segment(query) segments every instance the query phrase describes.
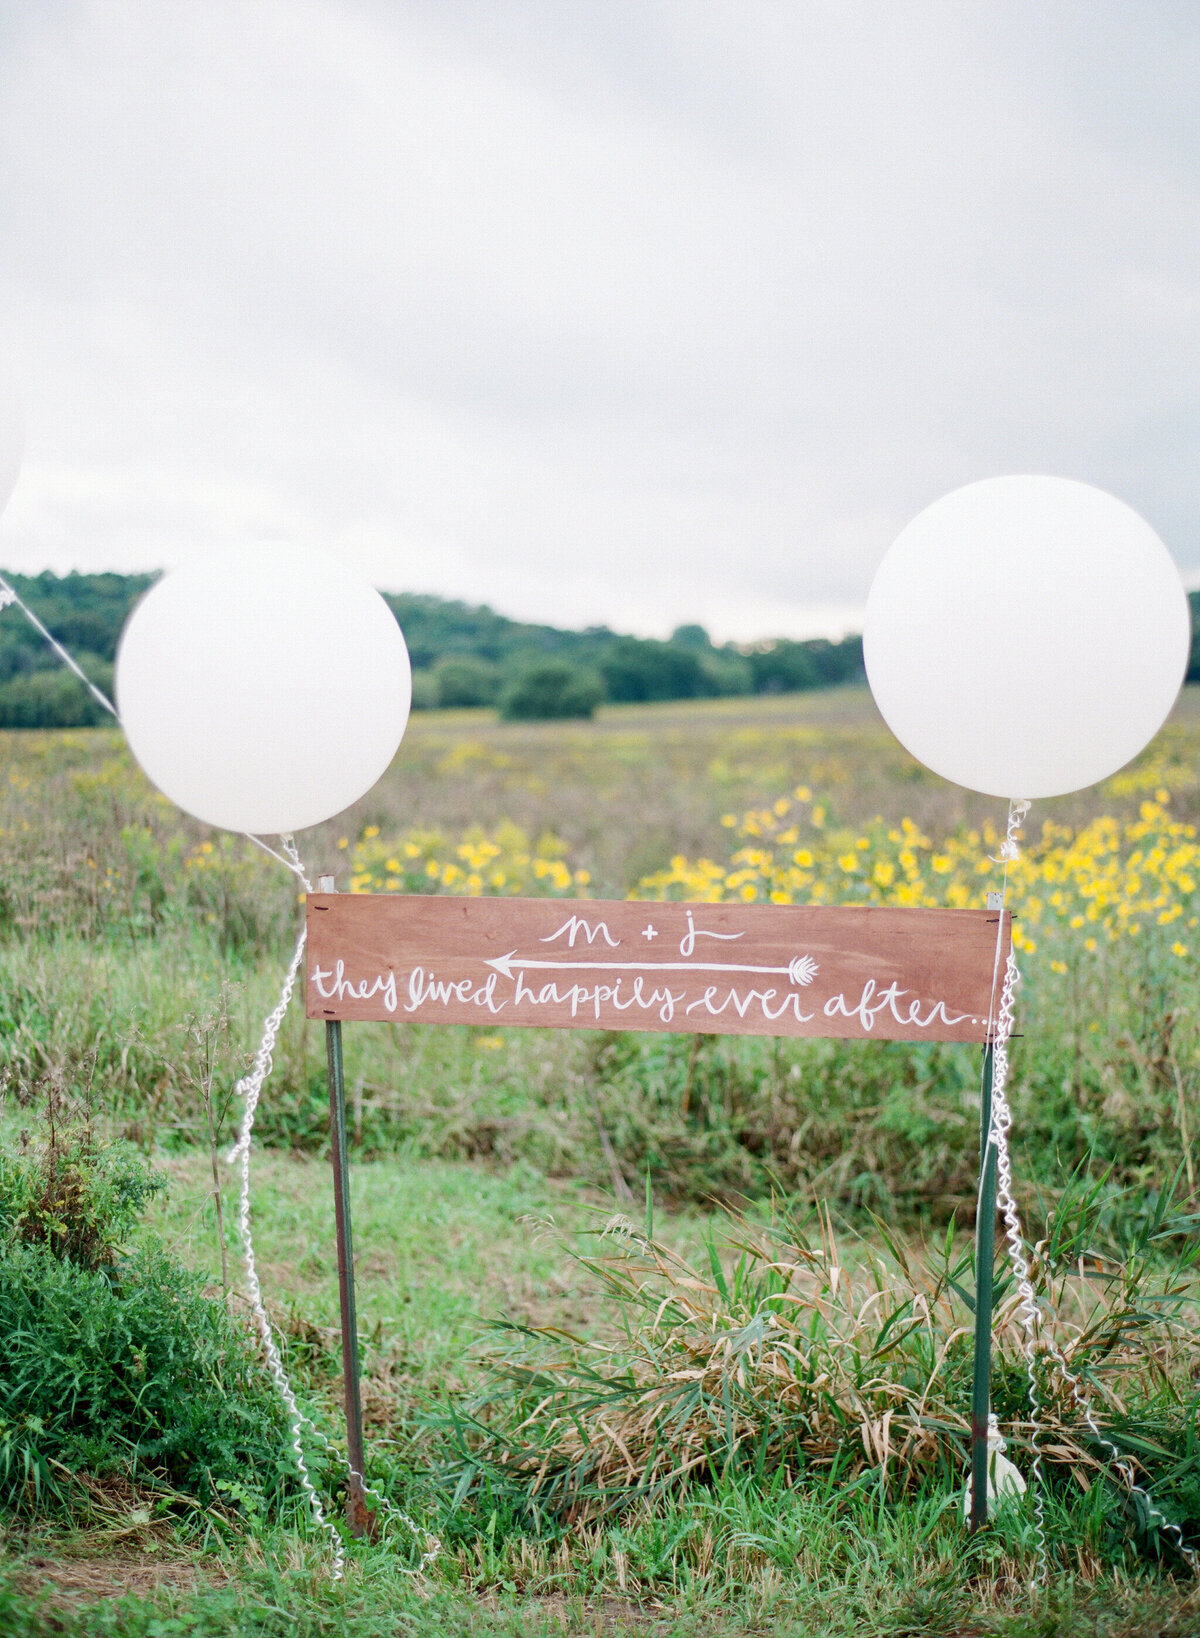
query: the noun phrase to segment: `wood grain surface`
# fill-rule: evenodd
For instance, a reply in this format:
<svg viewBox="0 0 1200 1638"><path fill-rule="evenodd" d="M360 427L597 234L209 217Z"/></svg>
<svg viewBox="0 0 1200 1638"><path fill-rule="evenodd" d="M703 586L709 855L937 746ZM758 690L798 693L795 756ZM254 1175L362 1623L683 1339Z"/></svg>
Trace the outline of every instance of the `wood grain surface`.
<svg viewBox="0 0 1200 1638"><path fill-rule="evenodd" d="M857 1038L984 1042L995 1007L994 980L1003 970L1011 935L1010 917L991 910L665 903L394 895L312 894L307 901L306 1015L321 1019Z"/></svg>

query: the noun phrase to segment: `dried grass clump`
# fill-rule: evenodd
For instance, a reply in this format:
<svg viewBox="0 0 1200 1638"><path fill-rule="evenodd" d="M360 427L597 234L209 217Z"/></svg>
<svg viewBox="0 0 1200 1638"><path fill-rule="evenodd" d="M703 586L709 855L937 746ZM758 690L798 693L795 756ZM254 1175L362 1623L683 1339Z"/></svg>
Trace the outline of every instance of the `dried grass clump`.
<svg viewBox="0 0 1200 1638"><path fill-rule="evenodd" d="M723 1244L708 1242L707 1267L697 1267L620 1216L599 1231L600 1251L578 1259L621 1323L605 1337L582 1337L548 1327L503 1326L508 1346L491 1359L492 1381L461 1430L460 1496L480 1477L516 1481L538 1508L577 1519L739 1469L791 1485L844 1483L871 1473L885 1492L961 1484L969 1447L973 1277L969 1250L955 1255L953 1228L942 1244L913 1255L879 1224L880 1245L857 1240L844 1251L825 1212L802 1222L786 1211L760 1227L730 1214ZM1035 1257L1035 1272L1046 1298L1038 1370L1043 1406L1042 1453L1049 1472L1086 1488L1107 1463L1047 1345L1052 1343L1091 1397L1097 1422L1132 1458L1144 1482L1175 1477L1193 1465L1187 1451L1193 1377L1200 1368L1200 1343L1185 1322L1195 1249L1161 1209L1123 1245L1096 1250L1102 1190L1070 1190ZM1028 1470L1030 1429L1023 1336L1016 1293L1002 1277L994 1332L993 1401L1018 1462Z"/></svg>

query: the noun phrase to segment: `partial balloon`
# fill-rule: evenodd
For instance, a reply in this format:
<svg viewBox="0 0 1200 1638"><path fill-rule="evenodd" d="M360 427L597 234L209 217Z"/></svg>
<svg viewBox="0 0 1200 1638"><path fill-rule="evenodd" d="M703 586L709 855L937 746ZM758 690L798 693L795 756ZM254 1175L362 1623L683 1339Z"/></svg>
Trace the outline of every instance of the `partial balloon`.
<svg viewBox="0 0 1200 1638"><path fill-rule="evenodd" d="M19 475L24 449L25 422L20 396L11 382L0 373L0 512L7 505Z"/></svg>
<svg viewBox="0 0 1200 1638"><path fill-rule="evenodd" d="M1111 775L1139 753L1162 725L1176 699L1188 661L1192 628L1187 600L1173 559L1148 523L1118 498L1084 483L1046 476L1006 476L969 484L929 506L902 531L880 564L869 595L864 633L864 661L876 703L893 733L916 758L952 782L1006 799L1048 797L1087 787Z"/></svg>
<svg viewBox="0 0 1200 1638"><path fill-rule="evenodd" d="M389 765L403 737L411 701L411 666L400 628L378 592L335 558L271 543L216 551L167 574L138 602L122 634L116 662L116 703L133 753L151 781L180 808L213 825L251 834L285 833L314 825L344 810L368 791Z"/></svg>

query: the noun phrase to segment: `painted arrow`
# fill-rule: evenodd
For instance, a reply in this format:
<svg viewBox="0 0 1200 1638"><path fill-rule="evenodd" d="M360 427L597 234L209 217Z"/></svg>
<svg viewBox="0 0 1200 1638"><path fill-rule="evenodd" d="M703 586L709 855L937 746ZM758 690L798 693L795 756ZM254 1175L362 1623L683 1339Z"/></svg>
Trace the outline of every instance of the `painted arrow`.
<svg viewBox="0 0 1200 1638"><path fill-rule="evenodd" d="M683 962L667 963L660 962L560 961L520 958L514 950L499 958L486 959L484 963L511 981L515 970L543 969L548 970L653 972L664 971L713 972L786 975L794 985L806 986L812 982L820 968L810 955L795 957L786 966L765 966L718 963Z"/></svg>

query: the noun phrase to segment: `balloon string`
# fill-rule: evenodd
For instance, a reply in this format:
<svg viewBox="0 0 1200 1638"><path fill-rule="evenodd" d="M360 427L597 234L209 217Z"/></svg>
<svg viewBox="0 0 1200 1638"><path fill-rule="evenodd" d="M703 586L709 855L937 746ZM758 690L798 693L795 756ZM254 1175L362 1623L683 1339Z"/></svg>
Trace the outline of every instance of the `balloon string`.
<svg viewBox="0 0 1200 1638"><path fill-rule="evenodd" d="M1099 1426L1092 1398L1053 1337L1042 1332L1042 1318L1033 1284L1033 1274L1016 1201L1008 1135L1014 1120L1007 1093L1010 1066L1008 1048L1014 1024L1014 995L1021 976L1011 946L1005 964L998 1009L989 1015L989 1036L994 1050L991 1124L988 1139L997 1156L997 1203L1004 1222L1008 1254L1018 1292L1029 1388L1036 1568L1032 1586L1045 1585L1048 1573L1042 1457L1043 1419L1037 1364L1039 1351L1049 1359L1051 1371L1067 1391L1096 1442L1106 1449L1108 1466L1142 1502L1148 1517L1161 1533L1170 1536L1194 1575L1200 1574L1200 1555L1184 1541L1180 1525L1166 1517L1135 1478L1133 1465ZM1000 956L1009 863L1019 859L1017 834L1029 810L1028 801L1010 802L1006 839L996 861L1004 864L997 960Z"/></svg>
<svg viewBox="0 0 1200 1638"><path fill-rule="evenodd" d="M332 1579L339 1582L344 1577L345 1551L339 1533L327 1517L308 1469L304 1451L305 1429L327 1454L337 1454L327 1437L300 1408L285 1367L262 1294L250 1221L250 1161L255 1116L263 1086L271 1071L276 1040L295 987L305 949L307 928L302 926L277 1004L264 1022L260 1044L250 1072L238 1081L236 1089L244 1098L237 1142L226 1162L239 1168L239 1195L237 1229L241 1245L247 1293L271 1375L289 1424L291 1454L315 1524L330 1538L332 1549ZM376 1503L380 1512L401 1522L414 1538L424 1537L424 1549L418 1567L397 1566L406 1574L421 1577L442 1551L439 1537L418 1525L407 1512L373 1489L358 1471L346 1461L347 1472ZM291 834L279 838L286 857L277 854L256 838L251 838L295 872L308 891L312 890Z"/></svg>
<svg viewBox="0 0 1200 1638"><path fill-rule="evenodd" d="M301 1435L305 1421L297 1403L262 1296L250 1223L250 1155L255 1115L262 1088L272 1068L274 1045L294 988L306 943L306 927L302 927L286 974L278 1002L264 1022L262 1036L250 1072L238 1081L236 1089L243 1097L243 1110L237 1142L226 1158L229 1165L238 1167L240 1182L236 1223L242 1250L246 1288L270 1374L284 1408L290 1432L290 1446L295 1465L316 1528L329 1536L332 1548L334 1581L343 1579L345 1554L340 1535L327 1517L308 1470Z"/></svg>
<svg viewBox="0 0 1200 1638"><path fill-rule="evenodd" d="M1034 1514L1035 1570L1030 1590L1046 1583L1048 1566L1042 1463L1042 1413L1036 1366L1039 1315L1015 1197L1008 1136L1013 1117L1006 1093L1009 1071L1008 1044L1014 1024L1014 994L1021 977L1010 947L1000 982L1009 865L1019 858L1018 834L1030 807L1029 801L1012 800L1009 807L1005 839L993 861L1003 865L987 1037L992 1048L991 1120L986 1144L997 1153L997 1204L1004 1221L1007 1247L1020 1299L1030 1402L1030 1445L1033 1457L1031 1473Z"/></svg>
<svg viewBox="0 0 1200 1638"><path fill-rule="evenodd" d="M240 1177L237 1229L242 1248L248 1297L264 1349L268 1370L281 1400L290 1431L290 1450L315 1524L331 1540L334 1581L344 1578L345 1551L337 1530L327 1518L307 1467L302 1444L302 1427L314 1425L300 1410L290 1384L262 1297L250 1224L250 1156L254 1119L262 1087L272 1067L273 1048L292 994L306 943L306 928L302 928L286 973L278 1004L266 1019L251 1071L238 1082L236 1090L243 1095L243 1113L237 1142L227 1161L238 1166ZM0 609L15 605L63 663L82 682L103 709L121 724L116 706L96 686L65 647L51 634L8 581L0 574ZM243 831L244 836L295 875L308 893L312 888L291 833L280 836L280 853L256 835ZM439 1548L435 1538L431 1538L421 1565L422 1572ZM402 1512L401 1516L416 1534L418 1528ZM383 1503L389 1512L399 1511L389 1504Z"/></svg>
<svg viewBox="0 0 1200 1638"><path fill-rule="evenodd" d="M992 1106L989 1142L996 1152L997 1204L1004 1222L1007 1248L1019 1296L1030 1404L1030 1448L1033 1456L1031 1472L1034 1513L1035 1572L1033 1586L1046 1584L1048 1566L1042 1457L1043 1420L1037 1361L1040 1316L1015 1195L1008 1135L1013 1120L1006 1092L1009 1069L1007 1045L1013 1026L1015 988L1021 977L1011 950L1006 963L994 1045Z"/></svg>
<svg viewBox="0 0 1200 1638"><path fill-rule="evenodd" d="M997 856L989 856L992 862L1003 866L999 895L999 911L988 1012L987 1039L991 1043L996 1032L997 1016L997 1002L1000 985L1009 865L1019 858L1018 836L1031 805L1028 800L1010 800L1005 840L1001 845Z"/></svg>
<svg viewBox="0 0 1200 1638"><path fill-rule="evenodd" d="M312 892L312 884L306 874L290 832L281 835L280 842L284 852L280 853L271 847L258 836L248 832L242 832L244 837L280 863L298 877L306 892Z"/></svg>

